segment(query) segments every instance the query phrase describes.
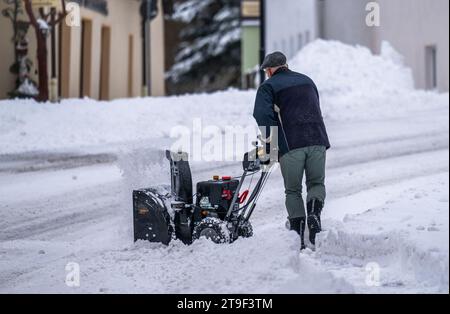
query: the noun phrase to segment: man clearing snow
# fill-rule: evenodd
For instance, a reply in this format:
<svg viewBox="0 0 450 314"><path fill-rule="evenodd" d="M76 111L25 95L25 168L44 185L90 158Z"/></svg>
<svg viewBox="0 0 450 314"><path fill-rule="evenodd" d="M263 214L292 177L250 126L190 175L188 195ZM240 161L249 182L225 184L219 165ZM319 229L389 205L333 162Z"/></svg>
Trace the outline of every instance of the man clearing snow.
<svg viewBox="0 0 450 314"><path fill-rule="evenodd" d="M269 78L258 88L253 115L260 127L265 127L267 131L272 127L278 127L278 138L279 160L285 187L286 205L291 230L295 230L300 235L301 241L301 249L305 248L304 240L305 222L307 221L310 242L315 246L315 236L321 229L320 215L323 208L326 195L325 184L325 173L326 151L330 146L320 107L318 90L313 81L305 75L289 70L286 61L286 57L280 52L275 52L266 56L261 67L266 73ZM307 220L302 196L302 180L304 172L306 177L307 194Z"/></svg>

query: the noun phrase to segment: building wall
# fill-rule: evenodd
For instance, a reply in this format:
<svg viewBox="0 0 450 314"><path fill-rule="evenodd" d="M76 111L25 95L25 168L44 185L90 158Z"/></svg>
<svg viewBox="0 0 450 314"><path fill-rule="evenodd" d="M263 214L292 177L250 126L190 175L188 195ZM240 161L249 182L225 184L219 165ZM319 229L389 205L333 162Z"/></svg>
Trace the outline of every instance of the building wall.
<svg viewBox="0 0 450 314"><path fill-rule="evenodd" d="M321 37L325 39L334 39L350 44L357 44L367 46L375 53L379 53L382 41L386 40L405 57L405 64L412 68L416 87L423 89L427 88L427 71L425 51L427 46L433 45L437 47L437 87L440 92L449 91L449 0L378 0L380 7L380 27L368 27L365 22L367 13L365 7L369 0L318 0L320 4L319 17L321 21Z"/></svg>
<svg viewBox="0 0 450 314"><path fill-rule="evenodd" d="M242 24L242 32L241 61L241 70L244 75L246 72L251 71L259 64L260 33L259 23L255 23L251 24Z"/></svg>
<svg viewBox="0 0 450 314"><path fill-rule="evenodd" d="M12 26L10 20L4 17L0 14L0 77L0 99L7 98L7 93L13 90L15 86L15 77L9 72L9 68L14 61L14 47L11 41L13 35L13 31ZM0 1L0 13L6 6L5 1Z"/></svg>
<svg viewBox="0 0 450 314"><path fill-rule="evenodd" d="M163 96L166 94L165 79L165 49L164 40L165 42L164 27L163 0L159 0L159 10L158 15L151 23L151 73L152 95L155 96ZM136 39L139 41L139 38Z"/></svg>
<svg viewBox="0 0 450 314"><path fill-rule="evenodd" d="M338 40L347 44L355 45L358 44L374 49L376 46L374 39L373 29L366 25L366 17L367 13L365 9L369 0L319 0L321 3L321 10L320 14L321 24L321 38L329 40Z"/></svg>
<svg viewBox="0 0 450 314"><path fill-rule="evenodd" d="M88 21L92 22L92 37L90 53L91 57L91 64L89 72L90 80L87 96L96 99L100 98L101 34L103 26L110 27L111 31L109 73L109 92L106 99L111 99L132 96L140 96L142 87L142 52L141 21L139 11L139 0L108 0L108 8L109 14L106 16L85 8L81 7L81 18ZM63 32L63 45L61 85L62 85L61 94L62 98L75 98L80 96L81 38L81 27L69 27L65 26ZM159 96L165 94L164 73L164 41L162 7L162 0L160 4L159 16L151 22L151 63L152 95ZM5 62L0 62L0 73L8 73L0 77L0 98L7 98L7 92L13 89L15 76L11 75L7 70L14 59L14 51L12 45L2 44L0 48L0 58ZM12 29L7 18L0 17L0 42L5 43L12 34ZM37 65L35 54L36 47L34 31L31 27L28 36L30 41L29 52L30 59ZM132 45L132 56L129 55L129 40L131 34L133 36ZM132 78L131 94L129 88L129 72ZM130 58L132 58L132 71L129 70ZM0 1L0 10L5 6L3 1Z"/></svg>
<svg viewBox="0 0 450 314"><path fill-rule="evenodd" d="M317 3L316 0L266 0L266 52L281 51L289 58L292 58L304 45L318 37Z"/></svg>
<svg viewBox="0 0 450 314"><path fill-rule="evenodd" d="M379 0L381 12L381 23L378 38L389 41L405 58L406 64L412 68L417 88L425 89L427 87L426 76L427 71L426 66L426 58L425 54L427 46L435 45L437 49L437 84L438 90L442 92L449 90L449 0Z"/></svg>

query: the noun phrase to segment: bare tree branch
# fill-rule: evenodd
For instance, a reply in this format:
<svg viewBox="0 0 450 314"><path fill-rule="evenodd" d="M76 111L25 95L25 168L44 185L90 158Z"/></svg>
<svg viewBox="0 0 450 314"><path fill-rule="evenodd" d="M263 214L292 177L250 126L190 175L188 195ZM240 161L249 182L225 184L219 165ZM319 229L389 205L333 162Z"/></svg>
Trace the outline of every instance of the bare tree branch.
<svg viewBox="0 0 450 314"><path fill-rule="evenodd" d="M66 2L65 0L61 0L62 7L62 11L65 17L67 15L68 13L66 10Z"/></svg>
<svg viewBox="0 0 450 314"><path fill-rule="evenodd" d="M42 20L46 21L46 23L48 18L50 15L50 13L47 13L47 15L44 11L44 8L40 7L42 8L39 8L39 12Z"/></svg>
<svg viewBox="0 0 450 314"><path fill-rule="evenodd" d="M22 0L24 1L25 9L29 17L30 21L29 21L32 26L36 28L39 28L39 26L37 22L36 18L33 11L31 0Z"/></svg>
<svg viewBox="0 0 450 314"><path fill-rule="evenodd" d="M65 2L65 0L61 0L62 10L61 14L60 12L58 16L58 18L52 23L51 21L49 24L50 26L54 26L61 22L67 15L68 13L66 9Z"/></svg>

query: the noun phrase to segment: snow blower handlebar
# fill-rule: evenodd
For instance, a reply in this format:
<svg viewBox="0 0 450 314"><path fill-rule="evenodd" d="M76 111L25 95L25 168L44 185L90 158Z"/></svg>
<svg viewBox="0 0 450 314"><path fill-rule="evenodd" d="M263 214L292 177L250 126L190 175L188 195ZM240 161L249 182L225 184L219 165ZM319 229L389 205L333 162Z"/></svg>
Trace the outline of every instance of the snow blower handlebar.
<svg viewBox="0 0 450 314"><path fill-rule="evenodd" d="M255 208L260 195L269 177L273 164L270 164L264 167L268 168L261 172L261 175L245 205L239 208L239 203L237 202L239 193L242 186L249 171L245 169L231 203L224 221L228 223L232 223L231 233L233 238L237 238L239 234L239 229L243 226L247 224L249 220L252 215ZM238 212L237 216L232 214ZM254 174L255 172L251 173Z"/></svg>
<svg viewBox="0 0 450 314"><path fill-rule="evenodd" d="M244 170L244 171L243 175L242 175L235 193L232 200L226 216L224 220L229 221L237 203L236 202L240 191L242 187L244 181L247 174L247 170Z"/></svg>
<svg viewBox="0 0 450 314"><path fill-rule="evenodd" d="M253 212L257 201L269 177L273 164L272 162L267 163L261 161L261 156L267 157L263 147L258 146L258 142L254 142L255 149L245 154L243 161L243 173L240 179L239 184L234 195L226 216L224 221L230 221L234 212L241 211L236 218L240 221L248 221ZM247 201L243 207L239 207L238 199L240 191L245 180L249 173L254 174L261 171L261 175L255 187Z"/></svg>

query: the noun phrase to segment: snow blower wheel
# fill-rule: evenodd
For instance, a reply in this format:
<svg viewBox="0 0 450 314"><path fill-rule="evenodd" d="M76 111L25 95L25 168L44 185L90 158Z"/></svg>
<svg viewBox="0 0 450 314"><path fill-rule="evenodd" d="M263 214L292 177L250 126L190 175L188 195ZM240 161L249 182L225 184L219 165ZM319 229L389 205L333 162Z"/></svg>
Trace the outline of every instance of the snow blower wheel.
<svg viewBox="0 0 450 314"><path fill-rule="evenodd" d="M245 221L239 226L238 233L239 236L245 238L249 238L253 236L253 228L250 222L249 221Z"/></svg>
<svg viewBox="0 0 450 314"><path fill-rule="evenodd" d="M207 239L212 241L217 244L230 243L230 232L227 227L225 222L217 218L208 217L199 222L194 228L193 235L194 240L201 239L199 238L204 237Z"/></svg>
<svg viewBox="0 0 450 314"><path fill-rule="evenodd" d="M154 188L138 190L133 192L134 225L134 240L147 240L153 242L160 242L167 245L172 239L177 239L188 245L199 238L204 237L216 243L232 243L239 237L246 238L253 236L253 229L249 220L255 208L260 195L267 181L273 166L272 162L262 162L267 156L264 150L254 141L255 150L245 154L242 165L243 173L240 177L221 176L214 176L212 180L198 182L196 186L196 194L193 193L192 177L187 153L166 151L166 156L170 163L170 172L171 180L170 193L166 190L162 191ZM252 186L252 179L247 190L242 191L244 182L247 177L253 177L256 173L260 173L260 179Z"/></svg>

